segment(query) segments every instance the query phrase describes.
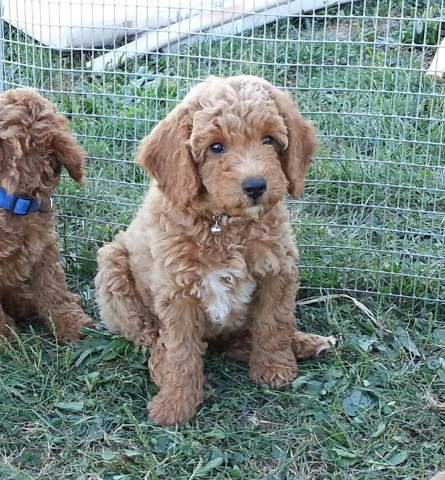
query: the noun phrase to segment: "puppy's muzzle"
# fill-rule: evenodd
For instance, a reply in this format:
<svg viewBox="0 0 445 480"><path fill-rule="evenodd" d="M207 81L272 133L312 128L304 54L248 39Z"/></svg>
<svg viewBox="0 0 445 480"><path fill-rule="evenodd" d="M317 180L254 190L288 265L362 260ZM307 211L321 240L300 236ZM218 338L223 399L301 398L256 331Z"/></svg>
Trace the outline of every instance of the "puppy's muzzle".
<svg viewBox="0 0 445 480"><path fill-rule="evenodd" d="M267 185L266 180L262 177L250 177L243 180L242 185L243 192L249 197L254 200L258 199L264 194L267 189Z"/></svg>

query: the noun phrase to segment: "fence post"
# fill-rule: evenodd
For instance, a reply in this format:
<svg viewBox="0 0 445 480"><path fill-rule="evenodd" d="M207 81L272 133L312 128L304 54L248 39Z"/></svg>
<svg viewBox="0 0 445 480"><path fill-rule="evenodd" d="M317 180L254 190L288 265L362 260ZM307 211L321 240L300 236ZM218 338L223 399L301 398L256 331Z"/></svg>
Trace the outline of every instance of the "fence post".
<svg viewBox="0 0 445 480"><path fill-rule="evenodd" d="M4 80L3 76L4 72L4 32L3 9L3 4L2 0L0 0L0 91L1 93L4 89Z"/></svg>

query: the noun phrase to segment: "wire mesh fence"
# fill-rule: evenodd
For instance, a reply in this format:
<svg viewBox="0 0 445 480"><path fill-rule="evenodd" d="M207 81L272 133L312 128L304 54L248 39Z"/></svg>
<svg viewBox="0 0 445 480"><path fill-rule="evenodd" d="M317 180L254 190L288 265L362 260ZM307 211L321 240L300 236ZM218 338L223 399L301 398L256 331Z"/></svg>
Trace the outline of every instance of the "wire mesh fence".
<svg viewBox="0 0 445 480"><path fill-rule="evenodd" d="M73 130L88 153L88 182L83 190L64 180L58 194L59 227L66 266L86 299L91 295L91 279L94 274L96 249L130 221L147 187L147 177L134 162L135 146L184 96L191 86L210 75L226 76L246 73L261 76L293 93L305 117L313 121L319 133L320 150L310 172L304 197L298 202L288 202L296 240L301 252L302 295L318 292L347 292L355 296L366 295L385 306L396 300L412 309L426 308L437 313L442 312L445 299L444 234L445 210L445 176L443 162L445 88L435 76L425 75L441 41L445 12L443 0L408 0L400 1L356 0L349 3L306 1L220 1L146 2L111 0L102 2L15 0L3 2L5 10L3 79L5 88L28 85L39 90L69 116ZM92 6L101 7L99 16Z"/></svg>

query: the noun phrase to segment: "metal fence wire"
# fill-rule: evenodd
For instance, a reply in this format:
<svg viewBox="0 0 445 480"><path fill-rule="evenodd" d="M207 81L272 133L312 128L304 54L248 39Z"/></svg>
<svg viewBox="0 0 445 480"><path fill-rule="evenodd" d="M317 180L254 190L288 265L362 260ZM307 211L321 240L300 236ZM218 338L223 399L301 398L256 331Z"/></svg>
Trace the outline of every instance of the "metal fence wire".
<svg viewBox="0 0 445 480"><path fill-rule="evenodd" d="M443 37L444 0L355 0L349 3L311 0L178 1L106 0L88 3L82 0L5 0L4 5L4 57L2 66L4 89L31 85L52 101L70 118L73 131L88 153L86 186L81 189L65 178L58 192L59 229L66 268L87 300L91 294L97 248L131 220L147 187L147 178L134 161L134 150L140 139L184 97L190 87L211 74L225 76L246 73L261 76L293 93L305 117L311 119L317 128L321 147L310 173L303 199L289 203L296 244L300 247L302 287L300 295L341 291L357 297L364 295L384 306L396 302L412 308L442 313L445 299L444 234L445 211L444 134L445 88L439 71L426 75Z"/></svg>

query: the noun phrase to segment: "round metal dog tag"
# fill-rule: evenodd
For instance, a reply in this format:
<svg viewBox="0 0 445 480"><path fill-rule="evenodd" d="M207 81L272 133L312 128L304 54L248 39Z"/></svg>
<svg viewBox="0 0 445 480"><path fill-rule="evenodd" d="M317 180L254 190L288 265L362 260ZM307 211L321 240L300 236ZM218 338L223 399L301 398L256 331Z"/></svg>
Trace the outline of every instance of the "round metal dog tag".
<svg viewBox="0 0 445 480"><path fill-rule="evenodd" d="M216 236L221 234L221 232L222 230L220 225L216 223L215 224L211 226L210 230L212 234Z"/></svg>

